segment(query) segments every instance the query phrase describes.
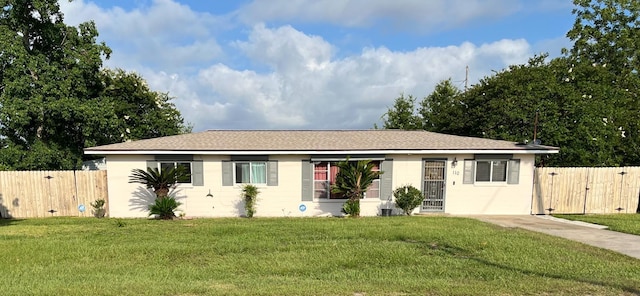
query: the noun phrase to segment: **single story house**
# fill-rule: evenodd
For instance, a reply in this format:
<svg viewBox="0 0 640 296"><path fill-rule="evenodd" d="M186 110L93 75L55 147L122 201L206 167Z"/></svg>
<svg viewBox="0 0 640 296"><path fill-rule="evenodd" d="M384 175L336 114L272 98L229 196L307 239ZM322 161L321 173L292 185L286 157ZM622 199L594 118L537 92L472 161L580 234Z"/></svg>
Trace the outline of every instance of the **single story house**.
<svg viewBox="0 0 640 296"><path fill-rule="evenodd" d="M245 184L255 184L259 189L256 216L317 216L340 215L344 200L331 193L330 187L337 173L336 162L347 159L354 160L369 159L384 173L370 187L361 204L361 216L379 216L382 209L392 208L395 213L401 213L399 209L395 209L392 194L394 189L404 185L412 185L424 192L424 202L414 212L436 212L454 214L531 214L534 160L536 154L558 153L557 147L519 144L514 142L451 135L422 131L384 130L211 130L202 132L149 139L87 148L84 153L105 156L108 179L109 211L111 217L148 217L148 207L156 196L142 185L128 182L132 170L153 167L183 166L192 174L172 192L182 204L179 210L189 217L230 217L244 215L241 187Z"/></svg>

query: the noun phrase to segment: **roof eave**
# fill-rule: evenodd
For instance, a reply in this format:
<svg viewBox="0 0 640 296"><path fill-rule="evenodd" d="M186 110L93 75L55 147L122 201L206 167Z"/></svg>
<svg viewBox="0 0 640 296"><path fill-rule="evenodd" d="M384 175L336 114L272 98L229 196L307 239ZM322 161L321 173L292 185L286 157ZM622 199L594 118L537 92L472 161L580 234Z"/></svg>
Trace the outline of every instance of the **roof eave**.
<svg viewBox="0 0 640 296"><path fill-rule="evenodd" d="M559 149L421 149L417 150L413 149L401 150L309 150L99 150L84 150L85 154L90 155L168 155L187 154L210 155L245 155L249 154L258 155L306 155L323 154L328 155L349 154L353 155L366 154L554 154L559 153Z"/></svg>

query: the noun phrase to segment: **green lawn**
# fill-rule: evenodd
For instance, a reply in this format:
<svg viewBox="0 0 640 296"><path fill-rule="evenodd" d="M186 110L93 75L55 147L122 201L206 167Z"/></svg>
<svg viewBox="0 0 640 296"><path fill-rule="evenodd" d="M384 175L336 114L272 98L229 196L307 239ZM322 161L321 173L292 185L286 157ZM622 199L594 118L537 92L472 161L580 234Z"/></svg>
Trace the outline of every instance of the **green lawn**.
<svg viewBox="0 0 640 296"><path fill-rule="evenodd" d="M553 215L556 217L565 219L581 221L608 226L610 230L627 233L638 235L640 235L640 214L601 214L595 215L589 214L587 215Z"/></svg>
<svg viewBox="0 0 640 296"><path fill-rule="evenodd" d="M0 221L0 295L352 295L356 293L370 295L640 295L640 260L573 242L523 230L503 228L469 219L446 217L373 217L356 219L334 218L309 218L205 219L169 221L63 218Z"/></svg>

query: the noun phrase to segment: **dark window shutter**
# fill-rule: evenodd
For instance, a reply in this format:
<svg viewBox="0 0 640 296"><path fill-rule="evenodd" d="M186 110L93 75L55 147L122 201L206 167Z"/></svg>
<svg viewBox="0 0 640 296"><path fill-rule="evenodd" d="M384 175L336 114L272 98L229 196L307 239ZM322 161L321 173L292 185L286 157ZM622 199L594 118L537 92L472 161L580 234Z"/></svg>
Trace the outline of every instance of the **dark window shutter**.
<svg viewBox="0 0 640 296"><path fill-rule="evenodd" d="M192 167L191 176L193 186L204 186L203 169L203 161L201 160L195 160L190 163L192 163Z"/></svg>
<svg viewBox="0 0 640 296"><path fill-rule="evenodd" d="M267 186L278 186L278 161L274 160L271 160L267 162L268 175L267 180Z"/></svg>
<svg viewBox="0 0 640 296"><path fill-rule="evenodd" d="M380 178L380 200L387 200L392 198L392 194L393 190L392 188L393 166L393 159L383 160L380 166L381 171L383 172Z"/></svg>
<svg viewBox="0 0 640 296"><path fill-rule="evenodd" d="M221 166L222 164L222 186L233 186L233 162L229 161L222 161Z"/></svg>
<svg viewBox="0 0 640 296"><path fill-rule="evenodd" d="M510 184L518 184L519 182L519 178L520 160L518 159L511 159L508 164L508 168L507 177L508 175L507 183Z"/></svg>
<svg viewBox="0 0 640 296"><path fill-rule="evenodd" d="M464 184L474 184L475 166L475 160L466 159L464 162L463 183Z"/></svg>
<svg viewBox="0 0 640 296"><path fill-rule="evenodd" d="M313 183L312 176L313 164L308 160L302 160L302 171L301 169L302 177L302 193L301 191L302 196L301 201L313 201Z"/></svg>

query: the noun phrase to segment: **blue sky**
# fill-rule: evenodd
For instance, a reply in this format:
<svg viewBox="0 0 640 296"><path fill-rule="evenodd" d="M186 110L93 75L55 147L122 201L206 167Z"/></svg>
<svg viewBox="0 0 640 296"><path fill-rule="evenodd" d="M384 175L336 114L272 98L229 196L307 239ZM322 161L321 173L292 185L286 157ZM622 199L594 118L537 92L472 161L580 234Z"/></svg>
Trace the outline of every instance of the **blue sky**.
<svg viewBox="0 0 640 296"><path fill-rule="evenodd" d="M194 125L194 132L209 129L367 129L380 122L380 118L400 94L413 95L418 98L428 95L439 81L450 78L460 87L464 85L465 67L469 67L469 85L509 65L524 63L535 54L547 52L552 56L559 56L561 48L572 45L565 35L574 22L571 0L265 0L241 1L153 0L60 0L67 24L75 25L90 20L96 21L100 37L114 52L104 66L134 71L142 75L153 90L168 92L187 121Z"/></svg>

